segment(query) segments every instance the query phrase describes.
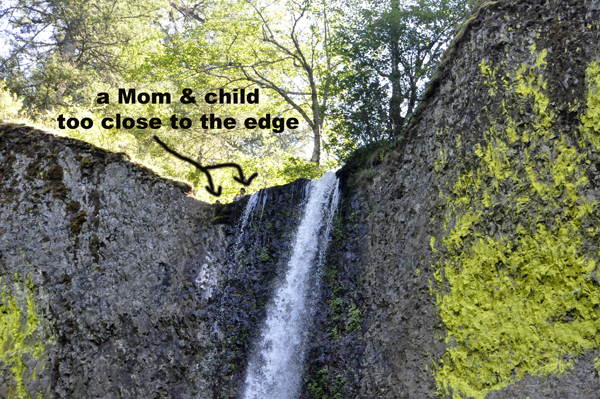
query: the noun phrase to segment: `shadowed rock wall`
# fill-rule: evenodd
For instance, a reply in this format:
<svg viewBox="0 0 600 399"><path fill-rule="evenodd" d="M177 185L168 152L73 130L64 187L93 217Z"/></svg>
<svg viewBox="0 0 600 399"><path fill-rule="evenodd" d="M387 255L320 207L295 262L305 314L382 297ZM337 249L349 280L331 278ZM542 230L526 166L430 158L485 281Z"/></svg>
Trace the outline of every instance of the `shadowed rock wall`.
<svg viewBox="0 0 600 399"><path fill-rule="evenodd" d="M212 384L212 399L238 398L244 385L246 369L253 347L260 338L261 326L266 316L266 306L273 296L275 289L285 278L288 263L290 259L296 231L300 223L309 189L307 186L308 180L301 179L287 185L265 189L255 194L256 203L242 230L242 215L251 200L249 196L234 204L224 206L217 212L239 211L230 213L229 224L225 230L227 235L233 238L227 254L226 262L221 268L222 272L217 291L207 302L208 316L211 320L215 320L215 329L220 333L213 336L212 344L215 349L215 358L212 364L205 364L206 372Z"/></svg>
<svg viewBox="0 0 600 399"><path fill-rule="evenodd" d="M203 267L216 267L225 257L226 242L222 226L211 226L214 212L210 205L199 202L186 195L189 187L159 178L145 168L130 162L121 154L111 154L78 141L57 137L25 127L0 126L0 285L3 312L10 314L0 322L0 339L4 348L0 358L0 397L30 397L101 398L176 398L193 397L205 391L207 383L199 366L209 354L206 348L211 328L197 295L195 280Z"/></svg>
<svg viewBox="0 0 600 399"><path fill-rule="evenodd" d="M241 221L250 196L229 205L208 205L185 194L191 189L185 184L165 180L120 154L109 153L80 141L57 137L25 126L1 125L0 130L0 330L0 343L5 350L0 357L0 398L28 397L59 398L235 398L243 382L248 354L259 333L265 307L278 280L284 276L294 236L304 206L306 180L262 190L242 234Z"/></svg>

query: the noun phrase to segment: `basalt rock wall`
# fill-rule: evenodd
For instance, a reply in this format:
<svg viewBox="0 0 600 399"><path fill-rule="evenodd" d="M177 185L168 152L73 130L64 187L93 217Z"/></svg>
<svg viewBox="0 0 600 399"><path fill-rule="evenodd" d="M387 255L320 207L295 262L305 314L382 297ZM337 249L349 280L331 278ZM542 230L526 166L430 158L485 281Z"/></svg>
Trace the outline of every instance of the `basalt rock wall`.
<svg viewBox="0 0 600 399"><path fill-rule="evenodd" d="M207 318L215 321L214 328L219 333L212 335L211 347L214 348L215 359L204 366L211 382L211 395L204 398L227 399L239 398L243 389L246 369L254 347L260 339L261 327L266 317L266 308L275 291L285 278L295 239L295 234L300 222L310 187L307 180L301 179L287 185L265 189L234 204L218 207L217 214L229 213L225 233L230 239L225 263L220 267L221 277L214 293L207 301Z"/></svg>
<svg viewBox="0 0 600 399"><path fill-rule="evenodd" d="M374 154L360 169L343 169L344 205L339 223L341 252L330 264L332 278L327 285L328 302L322 312L330 315L318 328L322 341L312 349L306 394L319 397L408 398L593 398L600 392L599 370L600 286L598 275L600 230L600 2L596 0L484 1L454 40L405 136L390 150Z"/></svg>
<svg viewBox="0 0 600 399"><path fill-rule="evenodd" d="M214 209L188 196L189 186L159 178L146 168L131 162L123 155L109 153L84 143L37 131L28 127L2 125L0 129L0 293L2 318L0 322L0 398L52 397L61 398L190 398L211 390L201 365L214 355L210 346L213 320L207 317L206 306L197 295L219 283L219 264L225 261L227 243L223 226L212 226ZM215 274L199 283L197 279L202 270Z"/></svg>
<svg viewBox="0 0 600 399"><path fill-rule="evenodd" d="M236 398L242 386L247 359L258 336L268 302L279 279L283 278L305 199L307 180L299 180L286 186L270 188L231 204L211 205L194 200L187 185L160 178L148 169L131 161L124 155L107 152L83 142L56 136L21 125L0 125L0 345L0 398Z"/></svg>

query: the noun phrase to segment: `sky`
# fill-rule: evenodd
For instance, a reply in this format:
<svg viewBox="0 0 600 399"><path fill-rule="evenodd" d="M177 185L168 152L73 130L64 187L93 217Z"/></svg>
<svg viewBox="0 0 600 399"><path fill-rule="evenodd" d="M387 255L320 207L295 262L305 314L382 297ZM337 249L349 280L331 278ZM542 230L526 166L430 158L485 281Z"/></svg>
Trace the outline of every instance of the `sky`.
<svg viewBox="0 0 600 399"><path fill-rule="evenodd" d="M6 41L5 31L7 28L8 23L4 23L6 24L0 24L0 56L4 56L7 54L8 48Z"/></svg>
<svg viewBox="0 0 600 399"><path fill-rule="evenodd" d="M8 19L0 19L0 56L4 56L7 54L8 48L6 41L6 36L5 32L8 28ZM14 2L7 0L2 0L0 3L0 9L4 6L7 8L11 6Z"/></svg>

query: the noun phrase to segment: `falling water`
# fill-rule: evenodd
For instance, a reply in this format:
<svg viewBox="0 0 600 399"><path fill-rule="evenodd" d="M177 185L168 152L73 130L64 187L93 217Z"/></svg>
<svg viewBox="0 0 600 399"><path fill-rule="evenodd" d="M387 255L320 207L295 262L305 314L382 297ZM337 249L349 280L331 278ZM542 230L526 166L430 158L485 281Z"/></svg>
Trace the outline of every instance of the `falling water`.
<svg viewBox="0 0 600 399"><path fill-rule="evenodd" d="M262 217L263 215L264 209L268 195L268 194L265 190L265 195L263 197L263 201L261 211L260 218L262 221Z"/></svg>
<svg viewBox="0 0 600 399"><path fill-rule="evenodd" d="M257 352L252 357L248 367L245 383L244 399L292 399L298 397L304 352L305 325L310 312L307 308L307 295L311 291L309 286L311 270L315 264L320 262L326 249L334 212L338 201L338 182L334 173L328 172L319 180L311 182L310 191L303 218L297 231L293 250L285 280L275 293L273 302L268 305L266 318Z"/></svg>
<svg viewBox="0 0 600 399"><path fill-rule="evenodd" d="M204 261L196 278L195 282L197 289L196 297L200 299L208 300L218 286L219 276L219 269L221 266L218 262L218 257L214 255L211 251L207 251ZM234 248L237 253L239 253L245 229L249 221L249 219L257 203L259 202L262 191L261 191L252 195L247 202L242 219L237 241Z"/></svg>
<svg viewBox="0 0 600 399"><path fill-rule="evenodd" d="M244 230L248 222L250 216L257 203L258 203L263 191L258 192L253 194L248 201L243 215L239 234L238 235L238 239L236 244L236 248L239 252L240 245L242 240L244 236ZM266 197L266 191L265 194Z"/></svg>

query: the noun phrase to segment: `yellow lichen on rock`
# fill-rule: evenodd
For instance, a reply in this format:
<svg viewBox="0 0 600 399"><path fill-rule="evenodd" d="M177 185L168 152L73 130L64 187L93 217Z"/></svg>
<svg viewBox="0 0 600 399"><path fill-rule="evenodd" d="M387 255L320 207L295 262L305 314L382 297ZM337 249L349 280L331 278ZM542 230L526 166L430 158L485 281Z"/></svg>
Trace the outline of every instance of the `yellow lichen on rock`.
<svg viewBox="0 0 600 399"><path fill-rule="evenodd" d="M589 184L585 171L591 157L589 147L597 149L600 130L600 63L592 63L587 70L587 110L581 117L580 139L586 146L576 148L567 135L555 126L556 115L545 92L547 88L544 76L546 50L541 50L531 66L523 65L502 83L489 81L497 74L493 66L482 61L480 69L491 95L499 89L511 94L516 101L502 103L502 120L495 121L483 134L483 142L472 149L470 156L477 160L475 169L465 170L455 177L453 187L443 196L446 205L443 236L434 249L437 305L446 329L448 348L437 364L436 377L440 391L460 397L484 398L490 391L500 389L525 376L567 372L573 365L573 356L600 347L598 307L600 303L600 291L594 285L591 274L597 268L600 231L597 221L598 202L589 200L584 194ZM533 111L533 121L519 124L509 115L522 115L525 104Z"/></svg>
<svg viewBox="0 0 600 399"><path fill-rule="evenodd" d="M581 129L584 133L585 137L591 142L596 150L600 148L600 144L599 140L600 136L600 62L594 62L588 67L587 74L587 84L588 88L587 97L587 104L586 113L581 117L582 121Z"/></svg>
<svg viewBox="0 0 600 399"><path fill-rule="evenodd" d="M11 375L3 376L7 382L9 397L20 398L30 398L24 380L34 380L40 373L43 366L43 359L45 350L42 338L42 328L36 307L31 280L21 283L17 282L12 285L13 293L0 277L0 297L1 301L0 310L0 346L2 350L0 357L0 362L4 363L4 370L9 369ZM18 274L14 280L18 281Z"/></svg>

